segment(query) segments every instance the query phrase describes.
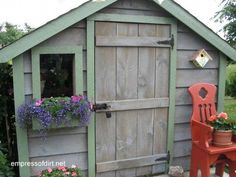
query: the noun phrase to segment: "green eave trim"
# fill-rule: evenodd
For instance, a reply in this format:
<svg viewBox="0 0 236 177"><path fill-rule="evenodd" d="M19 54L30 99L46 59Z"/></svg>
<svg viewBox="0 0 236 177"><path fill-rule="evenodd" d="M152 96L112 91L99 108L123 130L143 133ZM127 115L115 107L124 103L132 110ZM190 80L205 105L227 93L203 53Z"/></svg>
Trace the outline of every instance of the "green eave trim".
<svg viewBox="0 0 236 177"><path fill-rule="evenodd" d="M236 50L233 48L225 41L209 28L202 23L182 7L176 3L172 0L167 0L161 1L163 0L152 0L155 2L171 14L176 18L187 26L199 35L206 40L232 60L236 61Z"/></svg>
<svg viewBox="0 0 236 177"><path fill-rule="evenodd" d="M58 33L62 31L76 23L84 19L102 9L117 1L118 0L106 0L101 2L90 1L80 6L57 18L25 36L8 46L0 50L0 63L4 63L28 50ZM195 32L206 40L223 53L229 58L236 61L236 50L210 29L193 16L179 5L172 0L152 0L164 9Z"/></svg>
<svg viewBox="0 0 236 177"><path fill-rule="evenodd" d="M107 1L98 2L90 1L74 9L63 15L48 23L32 32L25 36L8 46L0 50L0 63L4 63L28 50L33 47L60 32L72 25L80 21L94 13L111 4L117 1L118 0L105 0Z"/></svg>

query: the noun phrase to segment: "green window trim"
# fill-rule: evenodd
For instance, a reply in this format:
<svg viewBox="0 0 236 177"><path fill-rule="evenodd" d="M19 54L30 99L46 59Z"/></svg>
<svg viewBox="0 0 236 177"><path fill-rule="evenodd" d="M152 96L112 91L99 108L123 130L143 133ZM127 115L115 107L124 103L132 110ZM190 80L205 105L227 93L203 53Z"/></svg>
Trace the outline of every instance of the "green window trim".
<svg viewBox="0 0 236 177"><path fill-rule="evenodd" d="M24 62L23 55L20 55L13 60L13 76L14 92L14 96L15 108L16 120L17 118L17 110L19 106L23 103L24 103L25 98L24 85ZM18 124L16 122L16 129L17 143L18 155L19 159L17 159L21 162L29 162L29 154L28 143L27 130L25 129L20 128ZM24 167L19 167L20 175L22 177L29 177L30 175L30 167L28 166L22 166Z"/></svg>
<svg viewBox="0 0 236 177"><path fill-rule="evenodd" d="M83 50L82 46L61 46L59 47L36 47L32 49L32 78L33 94L33 98L41 98L40 81L40 55L43 54L73 54L75 55L74 62L74 77L75 75L74 82L74 94L82 94L83 92Z"/></svg>

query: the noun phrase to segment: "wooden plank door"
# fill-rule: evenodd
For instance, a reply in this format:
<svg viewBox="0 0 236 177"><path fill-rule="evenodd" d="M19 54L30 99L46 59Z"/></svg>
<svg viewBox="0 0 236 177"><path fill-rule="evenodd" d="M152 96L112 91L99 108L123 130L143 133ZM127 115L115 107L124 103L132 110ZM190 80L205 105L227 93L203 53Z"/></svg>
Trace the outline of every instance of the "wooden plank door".
<svg viewBox="0 0 236 177"><path fill-rule="evenodd" d="M170 53L171 47L167 44L158 44L157 41L170 39L171 35L171 29L170 25L124 23L106 22L95 22L95 29L96 40L95 45L95 79L96 103L106 103L110 106L109 111L111 111L112 117L107 119L105 111L97 112L96 115L96 168L98 177L128 177L137 176L159 172L163 172L165 168L167 153L167 138L169 95L169 75Z"/></svg>

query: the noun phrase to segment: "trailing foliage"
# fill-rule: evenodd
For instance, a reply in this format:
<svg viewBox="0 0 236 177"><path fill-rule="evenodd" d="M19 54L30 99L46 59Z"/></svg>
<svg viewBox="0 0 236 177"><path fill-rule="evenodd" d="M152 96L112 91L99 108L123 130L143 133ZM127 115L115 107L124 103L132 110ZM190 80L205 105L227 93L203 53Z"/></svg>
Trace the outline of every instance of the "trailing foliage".
<svg viewBox="0 0 236 177"><path fill-rule="evenodd" d="M81 96L64 97L46 98L37 100L32 103L28 104L29 103L23 104L21 105L18 110L18 121L20 125L22 128L31 126L31 123L33 119L34 119L40 123L40 126L41 130L45 130L49 129L51 125L55 124L56 126L60 126L66 124L70 124L73 119L78 119L79 121L78 127L79 126L86 126L89 124L92 110L93 106L92 105L87 99L85 96L79 95Z"/></svg>

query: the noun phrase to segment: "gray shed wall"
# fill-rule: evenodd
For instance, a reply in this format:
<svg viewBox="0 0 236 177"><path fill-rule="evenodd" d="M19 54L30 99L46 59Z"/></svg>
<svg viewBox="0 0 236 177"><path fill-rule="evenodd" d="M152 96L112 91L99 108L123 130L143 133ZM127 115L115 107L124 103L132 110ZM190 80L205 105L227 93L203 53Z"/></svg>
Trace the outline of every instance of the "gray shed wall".
<svg viewBox="0 0 236 177"><path fill-rule="evenodd" d="M183 24L179 22L178 24L177 57L176 92L176 115L175 120L174 153L174 158L173 165L182 165L185 169L189 169L190 161L191 142L190 121L192 110L192 101L190 96L188 93L187 88L191 85L198 82L205 82L212 83L218 86L218 80L219 58L220 58L219 51L217 50L207 42ZM189 61L195 51L203 48L210 54L214 61L211 61L202 69L197 68Z"/></svg>
<svg viewBox="0 0 236 177"><path fill-rule="evenodd" d="M180 22L178 24L177 58L176 91L176 116L175 121L174 154L174 159L173 164L178 165L182 165L185 169L189 169L189 164L191 144L191 140L190 127L189 123L192 109L191 104L191 99L187 92L187 88L192 84L198 82L209 82L218 85L219 52L213 47ZM28 132L29 150L30 161L36 161L46 160L55 161L61 161L68 160L67 166L74 164L79 165L86 174L87 172L87 128L71 128L69 129L62 129L48 132L48 137L44 142L38 133L30 130ZM72 26L42 43L38 46L48 46L83 45L84 66L83 68L84 86L84 92L85 94L87 89L86 82L86 24L84 21ZM139 0L122 0L102 10L101 13L126 14L139 15L171 17L171 15L149 1ZM32 80L31 57L30 50L24 53L24 63L25 67L24 71L25 75L25 96L26 100L30 100L32 97ZM204 69L198 69L189 61L194 52L202 48L206 49L213 58L213 61L209 62ZM32 175L37 175L42 168L31 167Z"/></svg>
<svg viewBox="0 0 236 177"><path fill-rule="evenodd" d="M43 138L37 131L28 130L28 134L29 154L30 161L35 162L48 161L61 162L66 161L66 166L78 165L83 171L86 176L87 172L87 167L88 169L87 160L87 128L63 128L65 129L60 129L49 131L45 140ZM86 39L86 29L85 23L84 21L72 26L42 43L38 45L41 47L50 46L67 46L65 45L73 46L83 46L83 66L84 88L84 93L86 94L87 87L86 84L86 44L85 37ZM25 87L25 99L29 101L32 99L32 74L31 55L31 51L24 52L24 65ZM31 167L31 174L36 177L45 167Z"/></svg>

